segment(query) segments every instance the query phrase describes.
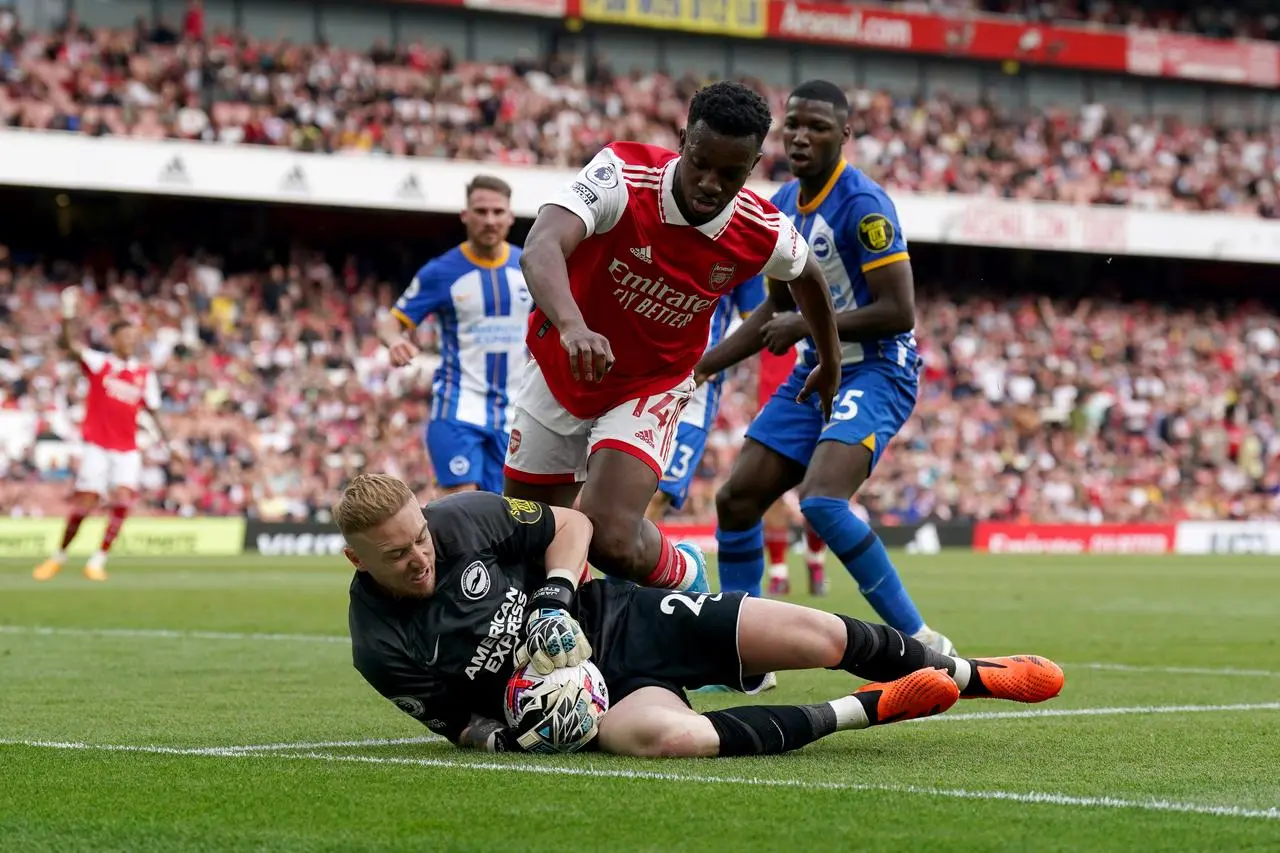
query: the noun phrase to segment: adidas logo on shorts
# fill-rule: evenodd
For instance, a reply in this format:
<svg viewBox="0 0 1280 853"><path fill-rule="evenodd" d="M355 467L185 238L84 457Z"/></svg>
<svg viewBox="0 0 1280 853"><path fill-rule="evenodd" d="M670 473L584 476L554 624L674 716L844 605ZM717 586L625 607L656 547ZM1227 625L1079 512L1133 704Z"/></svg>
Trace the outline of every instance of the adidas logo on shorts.
<svg viewBox="0 0 1280 853"><path fill-rule="evenodd" d="M634 437L644 443L652 449L655 449L655 439L653 431L650 429L646 429L636 432Z"/></svg>

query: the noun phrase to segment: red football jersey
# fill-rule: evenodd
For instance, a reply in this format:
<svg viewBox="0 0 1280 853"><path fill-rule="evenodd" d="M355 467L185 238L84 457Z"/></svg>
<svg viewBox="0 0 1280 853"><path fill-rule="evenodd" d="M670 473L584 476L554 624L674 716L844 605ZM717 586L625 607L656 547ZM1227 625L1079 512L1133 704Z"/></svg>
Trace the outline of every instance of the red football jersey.
<svg viewBox="0 0 1280 853"><path fill-rule="evenodd" d="M703 353L718 299L740 284L761 273L780 281L793 281L804 268L809 248L790 220L766 200L745 188L716 218L700 226L690 226L677 207L673 189L678 153L663 148L635 143L614 143L602 150L574 179L547 202L569 209L584 221L587 235L567 261L571 291L588 327L609 339L616 361L602 382L575 381L557 331L540 308L531 313L527 343L557 401L574 416L588 420L632 399L668 392L687 378Z"/></svg>
<svg viewBox="0 0 1280 853"><path fill-rule="evenodd" d="M150 367L133 359L126 361L108 353L86 349L82 353L81 368L89 383L82 432L83 441L111 451L124 452L136 450L137 415L144 402L151 409L157 408L161 402L157 379Z"/></svg>

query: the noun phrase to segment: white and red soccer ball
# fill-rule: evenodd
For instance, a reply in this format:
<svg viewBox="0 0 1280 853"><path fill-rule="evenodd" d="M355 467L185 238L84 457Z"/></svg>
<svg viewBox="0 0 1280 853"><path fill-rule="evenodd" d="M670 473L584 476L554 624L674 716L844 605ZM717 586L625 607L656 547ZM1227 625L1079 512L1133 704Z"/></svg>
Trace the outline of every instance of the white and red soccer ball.
<svg viewBox="0 0 1280 853"><path fill-rule="evenodd" d="M547 675L538 674L531 663L516 669L506 686L504 706L507 724L518 729L528 714L542 715L547 709L546 704L559 687L568 682L574 682L585 688L591 697L591 713L599 719L609 707L608 690L602 675L594 663L589 660L578 666L557 668Z"/></svg>

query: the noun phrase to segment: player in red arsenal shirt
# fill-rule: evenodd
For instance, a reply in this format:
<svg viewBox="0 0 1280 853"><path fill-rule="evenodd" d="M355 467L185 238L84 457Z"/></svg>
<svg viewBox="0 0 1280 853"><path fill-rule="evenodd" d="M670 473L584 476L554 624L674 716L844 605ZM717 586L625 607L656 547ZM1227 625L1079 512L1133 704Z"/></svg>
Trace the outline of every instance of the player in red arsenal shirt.
<svg viewBox="0 0 1280 853"><path fill-rule="evenodd" d="M602 150L575 178L540 209L520 261L535 303L527 341L534 360L526 368L518 394L505 469L505 495L571 507L581 491L580 508L595 526L589 560L607 574L652 586L699 592L708 590L703 554L692 544L674 545L643 515L671 453L680 413L696 386L692 371L703 351L718 299L735 287L762 272L770 281L770 292L788 306L797 305L813 331L821 361L808 378L801 396L817 394L828 417L839 376L839 347L827 282L790 220L745 186L773 120L764 98L741 84L723 81L704 88L693 98L678 152L636 143L615 143Z"/></svg>
<svg viewBox="0 0 1280 853"><path fill-rule="evenodd" d="M72 287L62 291L63 322L59 344L76 358L89 385L82 428L83 447L72 506L59 550L34 570L35 580L49 580L57 574L66 560L66 551L84 519L104 500L110 500L108 523L99 549L90 557L83 572L90 580L105 581L107 552L118 535L140 484L142 462L136 439L138 411L145 408L163 436L156 412L160 404L159 386L153 369L133 357L138 343L138 329L125 321L114 322L110 329L111 352L100 352L72 341L71 328L76 311L77 291Z"/></svg>

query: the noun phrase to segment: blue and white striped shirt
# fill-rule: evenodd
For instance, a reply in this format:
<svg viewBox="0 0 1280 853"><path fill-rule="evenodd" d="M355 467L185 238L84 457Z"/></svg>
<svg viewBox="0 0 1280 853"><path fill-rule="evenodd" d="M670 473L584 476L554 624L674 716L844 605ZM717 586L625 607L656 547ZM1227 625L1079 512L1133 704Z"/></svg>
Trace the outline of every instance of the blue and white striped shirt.
<svg viewBox="0 0 1280 853"><path fill-rule="evenodd" d="M429 314L436 314L440 323L442 363L433 380L432 420L453 420L489 429L510 431L511 403L528 357L524 338L533 301L519 266L520 248L506 244L499 259L489 262L475 256L465 243L422 266L391 311L408 328L416 328Z"/></svg>

